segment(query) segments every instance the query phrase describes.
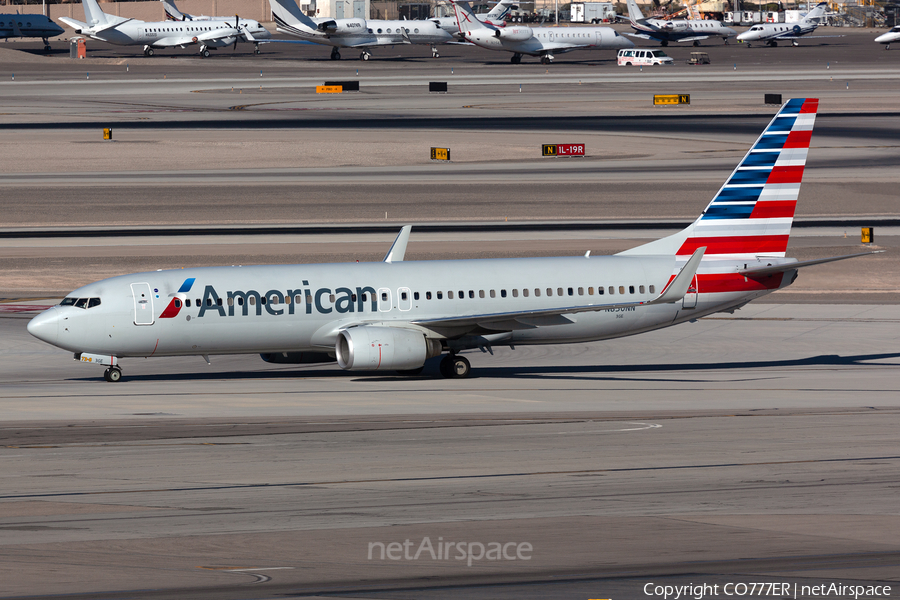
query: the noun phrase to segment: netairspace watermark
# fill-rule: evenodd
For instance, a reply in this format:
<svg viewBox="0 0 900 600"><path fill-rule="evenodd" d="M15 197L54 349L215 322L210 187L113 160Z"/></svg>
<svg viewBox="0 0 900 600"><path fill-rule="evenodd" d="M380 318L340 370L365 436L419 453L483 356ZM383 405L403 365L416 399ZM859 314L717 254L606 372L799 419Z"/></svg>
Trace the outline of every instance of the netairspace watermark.
<svg viewBox="0 0 900 600"><path fill-rule="evenodd" d="M368 560L390 560L395 561L429 559L435 561L445 561L450 560L465 561L468 567L481 560L492 561L527 561L532 559L533 546L527 542L458 542L446 541L440 536L434 544L429 537L424 537L418 546L408 538L403 542L368 542Z"/></svg>
<svg viewBox="0 0 900 600"><path fill-rule="evenodd" d="M701 600L705 598L728 597L738 598L757 597L776 597L780 598L821 597L852 598L856 600L861 597L871 598L876 597L887 598L891 596L892 586L880 585L865 585L836 583L832 582L813 585L785 582L706 584L664 585L651 582L642 587L645 596L661 598L665 600Z"/></svg>

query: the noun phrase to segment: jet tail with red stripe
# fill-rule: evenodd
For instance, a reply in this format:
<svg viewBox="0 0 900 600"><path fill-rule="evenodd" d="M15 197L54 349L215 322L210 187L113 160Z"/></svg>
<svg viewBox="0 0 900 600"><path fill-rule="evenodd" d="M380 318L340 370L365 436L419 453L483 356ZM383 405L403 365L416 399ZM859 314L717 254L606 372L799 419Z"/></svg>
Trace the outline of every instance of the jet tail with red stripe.
<svg viewBox="0 0 900 600"><path fill-rule="evenodd" d="M743 258L779 258L785 255L818 106L818 99L791 99L784 104L697 220L684 230L671 236L619 253L632 256L651 255L675 255L686 260L699 247L707 247L704 260Z"/></svg>

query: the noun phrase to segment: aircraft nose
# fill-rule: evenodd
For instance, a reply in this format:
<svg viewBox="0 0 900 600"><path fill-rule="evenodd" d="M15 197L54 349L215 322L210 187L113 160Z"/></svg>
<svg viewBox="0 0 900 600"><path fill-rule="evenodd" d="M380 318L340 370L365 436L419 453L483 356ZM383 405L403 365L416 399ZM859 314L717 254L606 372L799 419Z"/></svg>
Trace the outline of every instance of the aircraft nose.
<svg viewBox="0 0 900 600"><path fill-rule="evenodd" d="M28 332L35 337L45 342L56 345L59 333L59 317L57 309L55 307L47 310L34 317L27 325Z"/></svg>

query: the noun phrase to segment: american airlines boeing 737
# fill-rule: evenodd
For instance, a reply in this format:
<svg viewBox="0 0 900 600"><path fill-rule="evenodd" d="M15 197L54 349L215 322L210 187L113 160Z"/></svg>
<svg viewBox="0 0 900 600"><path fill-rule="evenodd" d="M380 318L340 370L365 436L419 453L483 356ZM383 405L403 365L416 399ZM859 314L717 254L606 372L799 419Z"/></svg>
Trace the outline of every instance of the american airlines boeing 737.
<svg viewBox="0 0 900 600"><path fill-rule="evenodd" d="M381 263L366 263L194 268L123 275L84 286L30 321L27 330L39 339L74 353L75 360L106 366L106 381L120 381L122 360L133 357L176 356L259 353L265 361L280 363L336 362L345 370L420 372L427 359L446 353L439 366L444 377L466 377L471 364L460 352L497 346L577 343L621 337L659 329L721 311L729 311L793 283L801 267L847 258L842 256L800 262L785 255L818 105L816 99L791 99L779 111L698 219L679 233L614 255L547 258L403 261L411 228L405 226Z"/></svg>

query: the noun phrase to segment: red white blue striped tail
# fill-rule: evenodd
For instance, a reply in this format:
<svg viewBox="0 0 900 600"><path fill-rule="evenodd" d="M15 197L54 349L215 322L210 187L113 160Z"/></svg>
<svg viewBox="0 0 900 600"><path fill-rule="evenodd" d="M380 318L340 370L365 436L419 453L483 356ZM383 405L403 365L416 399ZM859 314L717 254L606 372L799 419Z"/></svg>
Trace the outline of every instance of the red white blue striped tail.
<svg viewBox="0 0 900 600"><path fill-rule="evenodd" d="M686 260L698 247L707 246L704 261L726 258L784 257L787 246L818 106L818 99L792 99L785 103L707 207L699 219L679 234L627 251L621 254L669 254L674 250L677 256Z"/></svg>

